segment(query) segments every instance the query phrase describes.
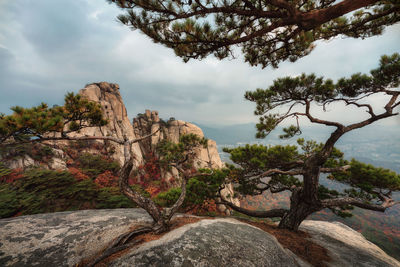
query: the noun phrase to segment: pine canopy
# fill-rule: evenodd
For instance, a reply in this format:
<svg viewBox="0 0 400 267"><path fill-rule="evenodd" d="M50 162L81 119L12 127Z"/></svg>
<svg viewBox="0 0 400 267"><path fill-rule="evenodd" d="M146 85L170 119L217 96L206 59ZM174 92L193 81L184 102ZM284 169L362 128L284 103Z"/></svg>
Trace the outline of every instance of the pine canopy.
<svg viewBox="0 0 400 267"><path fill-rule="evenodd" d="M381 34L386 26L397 23L400 18L400 4L398 0L379 1L375 0L262 0L115 0L107 0L111 3L115 3L126 12L117 17L122 23L147 35L156 43L160 43L174 50L176 54L186 61L193 58L202 59L213 53L219 60L233 55L233 46L241 47L246 61L252 65L270 66L277 67L280 62L287 60L294 61L309 54L315 46L317 40L328 40L337 36L364 38Z"/></svg>

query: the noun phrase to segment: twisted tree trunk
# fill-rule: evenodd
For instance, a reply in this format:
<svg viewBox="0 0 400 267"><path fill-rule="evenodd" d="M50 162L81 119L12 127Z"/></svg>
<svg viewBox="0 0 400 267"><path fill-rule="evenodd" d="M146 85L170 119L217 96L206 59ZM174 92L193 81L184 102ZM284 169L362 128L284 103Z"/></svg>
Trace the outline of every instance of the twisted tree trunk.
<svg viewBox="0 0 400 267"><path fill-rule="evenodd" d="M321 209L320 205L316 203L311 202L307 201L304 195L304 193L301 189L293 192L290 201L290 209L282 218L280 222L278 227L281 228L288 229L293 231L297 231L302 221L306 219L310 215L315 212Z"/></svg>
<svg viewBox="0 0 400 267"><path fill-rule="evenodd" d="M304 184L302 188L293 190L290 200L290 209L282 218L279 224L279 228L283 228L297 231L302 221L306 219L310 215L315 212L323 209L323 206L318 196L319 179L321 168L329 157L337 140L344 134L343 128L339 127L333 132L321 151L309 157L305 162L303 168L303 180Z"/></svg>

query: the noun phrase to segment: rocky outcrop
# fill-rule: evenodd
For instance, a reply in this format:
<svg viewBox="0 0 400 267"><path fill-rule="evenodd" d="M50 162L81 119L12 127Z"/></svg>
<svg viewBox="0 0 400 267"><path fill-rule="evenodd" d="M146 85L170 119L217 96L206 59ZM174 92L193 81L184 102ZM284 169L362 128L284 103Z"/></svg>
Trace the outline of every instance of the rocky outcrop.
<svg viewBox="0 0 400 267"><path fill-rule="evenodd" d="M155 135L138 143L132 145L131 152L136 167L144 163L144 159L149 153L154 152L155 148L160 141L165 140L175 142L179 142L180 137L184 134L195 134L201 137L204 137L202 130L194 124L171 118L168 122L161 120L157 111L146 110L144 114L139 114L133 120L133 126L128 117L125 106L119 91L119 85L105 82L93 83L80 90L79 94L91 101L99 103L108 122L107 126L86 128L69 135L74 136L112 136L122 139L127 138L131 140L143 137L159 130ZM70 143L66 141L48 142L55 148L52 159L45 162L41 161L36 161L26 155L17 158L15 157L5 162L7 167L24 169L31 166L40 166L52 169L67 169L66 161L71 160L71 154L62 152L71 149ZM124 156L123 145L116 144L112 142L99 140L88 142L82 146L73 149L76 156L85 152L94 154L98 154L100 150L104 154L120 163L121 167L124 162ZM212 140L208 140L208 148L199 147L195 150L196 156L194 164L196 168L222 168L223 164L219 156L216 143ZM176 184L170 184L170 186L177 186L178 179L170 179L177 176L177 171L172 168L172 171L161 171L162 177L165 181L177 181ZM233 198L233 189L230 184L221 192L236 205L240 205L239 199ZM230 212L224 206L220 205L218 210L228 213Z"/></svg>
<svg viewBox="0 0 400 267"><path fill-rule="evenodd" d="M143 154L147 154L153 151L159 142L166 140L177 143L182 135L187 134L194 134L200 137L205 137L202 131L197 125L179 120L171 119L167 122L160 119L157 111L146 110L144 114L140 114L135 118L133 120L133 126L135 134L139 136L144 136L157 131L159 131L146 142L141 142L141 147ZM216 144L214 140L208 140L208 148L199 147L196 151L196 155L195 166L198 168L210 167L215 168L222 168L223 164L219 156Z"/></svg>
<svg viewBox="0 0 400 267"><path fill-rule="evenodd" d="M107 125L100 128L94 127L84 129L77 133L78 136L113 136L122 139L127 138L131 140L138 138L135 134L127 114L126 108L119 91L119 85L105 82L91 84L80 90L78 93L89 100L99 103L102 107L103 113L108 121ZM119 162L121 166L124 164L124 156L123 145L119 145L111 142L109 145L114 147L113 153L112 157ZM131 148L131 152L134 157L135 165L137 166L141 164L144 159L138 144L134 143ZM102 143L102 141L97 141Z"/></svg>
<svg viewBox="0 0 400 267"><path fill-rule="evenodd" d="M136 167L142 163L144 156L151 152L160 141L166 139L173 142L178 142L181 135L192 133L204 138L202 130L194 124L178 120L171 120L167 123L159 119L158 111L152 111L146 110L144 114L140 114L133 121L133 127L130 122L126 109L119 91L119 85L105 82L90 84L80 90L79 94L91 101L99 103L108 122L107 126L85 128L75 133L69 134L73 136L113 136L122 139L126 138L133 140L144 136L156 131L161 128L159 132L150 138L139 143L133 143L131 152L134 157ZM220 169L223 165L218 153L215 141L208 139L208 148L199 147L197 150L197 157L195 162L196 168L211 167ZM123 146L110 142L99 141L94 141L98 143L103 147L112 147L109 151L112 157L122 165L124 162L124 157ZM30 157L22 158L15 162L10 161L7 165L11 167L25 168L34 165L40 165ZM48 168L66 168L60 161L65 161L67 156L64 154L56 153L54 166ZM81 148L81 152L90 152L97 153L96 149L89 148ZM69 142L52 142L60 147L68 146Z"/></svg>
<svg viewBox="0 0 400 267"><path fill-rule="evenodd" d="M312 240L319 244L327 249L333 261L329 266L395 266L399 267L400 263L396 260L388 255L381 249L374 244L364 238L362 234L339 222L331 222L306 220L302 222L300 229L311 234Z"/></svg>
<svg viewBox="0 0 400 267"><path fill-rule="evenodd" d="M32 215L0 220L0 266L74 266L83 259L93 256L104 248L107 244L130 228L151 222L150 217L143 211L139 209L116 209L114 210L91 210ZM113 259L109 266L296 266L310 266L283 248L273 236L257 228L233 219L217 218L219 219L204 219L192 224L188 224L169 232L160 238L140 245ZM312 239L324 246L328 251L333 261L325 264L329 266L400 266L399 262L385 254L382 250L366 240L358 233L340 223L333 223L317 221L304 221L301 229L311 234Z"/></svg>
<svg viewBox="0 0 400 267"><path fill-rule="evenodd" d="M189 134L194 134L200 137L204 137L204 133L199 127L194 124L171 118L167 122L160 119L157 111L146 110L144 114L139 114L133 121L134 132L136 136L145 136L153 132L158 132L147 140L140 143L143 156L154 152L156 147L162 140L166 140L177 143L182 135ZM224 165L220 158L215 141L208 139L206 148L200 146L195 150L196 156L194 163L196 168L222 168ZM234 192L232 184L228 184L221 192L226 198L239 207L240 203L239 199L234 197ZM163 176L166 181L178 173L173 167L172 170L168 172L164 172ZM229 214L231 212L223 205L218 205L218 209L222 212Z"/></svg>
<svg viewBox="0 0 400 267"><path fill-rule="evenodd" d="M93 256L107 244L130 228L142 224L151 222L150 217L140 209L119 209L114 210L93 210L34 215L0 220L0 266L74 266L82 260ZM294 257L283 248L274 237L257 228L232 219L208 219L184 226L168 233L158 240L146 243L112 262L110 266L225 266L229 264L235 266L298 266Z"/></svg>

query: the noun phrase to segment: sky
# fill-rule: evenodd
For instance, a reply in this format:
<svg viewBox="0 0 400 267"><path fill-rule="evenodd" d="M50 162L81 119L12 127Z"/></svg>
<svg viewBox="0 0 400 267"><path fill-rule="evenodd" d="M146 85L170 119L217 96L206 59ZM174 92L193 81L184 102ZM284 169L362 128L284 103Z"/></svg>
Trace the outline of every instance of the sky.
<svg viewBox="0 0 400 267"><path fill-rule="evenodd" d="M358 72L366 73L377 67L380 55L400 52L400 24L386 28L383 35L366 39L337 38L329 41L319 42L312 53L294 63L281 63L278 69L253 67L244 62L239 51L236 59L228 59L220 61L213 57L209 57L201 61L195 60L185 63L171 50L153 42L146 36L137 31L132 31L117 21L116 17L122 11L104 0L0 0L0 112L10 114L9 107L17 105L29 107L45 102L51 105L56 104L61 105L66 92L77 92L88 83L104 81L119 84L121 94L131 118L147 109L158 110L161 117L165 119L171 117L212 126L247 123L258 121L253 114L255 104L243 99L245 91L269 87L274 79L284 76L295 76L304 73L315 73L334 80ZM328 119L343 120L344 123L362 118L367 112L354 110L346 110L342 105L331 106L327 114L315 109L315 114L324 116ZM400 125L400 121L398 117L385 121L386 125ZM376 97L370 100L377 106L382 105L383 97Z"/></svg>

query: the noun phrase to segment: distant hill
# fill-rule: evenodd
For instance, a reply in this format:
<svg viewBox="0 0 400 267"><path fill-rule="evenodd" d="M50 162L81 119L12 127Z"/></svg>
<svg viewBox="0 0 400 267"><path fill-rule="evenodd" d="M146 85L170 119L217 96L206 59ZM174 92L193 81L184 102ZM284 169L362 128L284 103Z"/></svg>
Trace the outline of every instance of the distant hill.
<svg viewBox="0 0 400 267"><path fill-rule="evenodd" d="M381 126L371 125L351 132L343 136L339 141L337 146L341 151L345 153L345 157L349 159L354 158L363 162L390 169L400 173L400 126ZM223 147L228 146L236 146L248 143L259 143L268 145L285 144L292 144L296 142L297 137L287 140L282 140L278 138L282 132L282 128L277 129L264 139L255 139L256 130L255 123L249 123L245 124L239 124L226 126L212 127L205 125L198 124L204 132L205 136L216 141L221 153ZM322 142L328 138L333 128L331 127L308 126L302 128L303 133L299 137L307 139L311 139ZM221 154L221 156L224 160L228 160L227 155Z"/></svg>
<svg viewBox="0 0 400 267"><path fill-rule="evenodd" d="M256 128L254 123L241 124L225 126L217 127L212 127L200 124L194 123L202 129L206 137L212 139L216 141L218 145L228 145L247 142L254 142L258 140L255 138Z"/></svg>

